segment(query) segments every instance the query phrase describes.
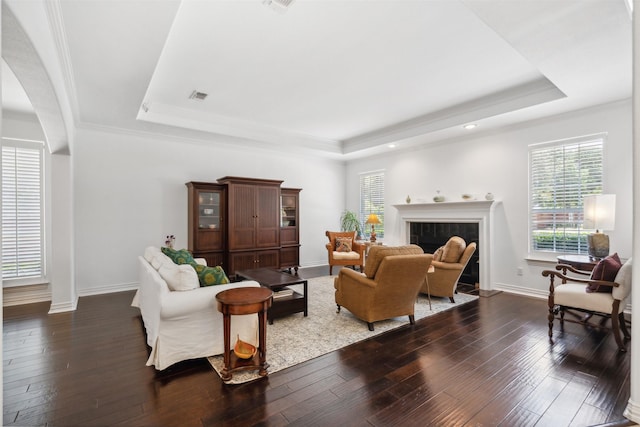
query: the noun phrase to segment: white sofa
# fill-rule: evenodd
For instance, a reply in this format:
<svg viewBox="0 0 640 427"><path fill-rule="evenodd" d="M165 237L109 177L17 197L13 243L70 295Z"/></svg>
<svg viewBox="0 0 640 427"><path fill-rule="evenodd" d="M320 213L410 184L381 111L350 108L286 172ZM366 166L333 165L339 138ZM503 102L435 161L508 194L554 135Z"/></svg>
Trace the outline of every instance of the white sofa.
<svg viewBox="0 0 640 427"><path fill-rule="evenodd" d="M148 247L143 256L138 256L140 285L131 305L140 309L147 336L147 343L152 349L146 366L154 366L158 370L162 370L179 361L216 355L224 353L223 320L222 314L217 310L216 294L224 290L241 287L260 287L256 281L248 281L205 287L200 287L195 270L189 265L178 266L157 247ZM238 316L232 316L231 325L231 345L233 346L237 337L254 345L258 346L258 319L257 314ZM203 259L195 259L202 264L207 264Z"/></svg>

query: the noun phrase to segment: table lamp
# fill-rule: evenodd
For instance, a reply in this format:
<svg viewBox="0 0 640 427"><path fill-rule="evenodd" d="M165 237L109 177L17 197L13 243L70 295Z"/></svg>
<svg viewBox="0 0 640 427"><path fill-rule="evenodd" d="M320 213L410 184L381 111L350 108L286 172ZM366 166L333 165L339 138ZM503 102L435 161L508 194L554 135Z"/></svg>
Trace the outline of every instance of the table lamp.
<svg viewBox="0 0 640 427"><path fill-rule="evenodd" d="M374 228L376 223L377 224L381 224L381 222L378 216L377 215L372 213L368 216L366 221L364 222L367 224L371 224L371 230L370 241L375 243L376 239L376 234Z"/></svg>
<svg viewBox="0 0 640 427"><path fill-rule="evenodd" d="M606 257L609 253L609 236L599 231L602 230L613 230L615 225L615 210L616 194L603 194L584 197L583 202L584 211L583 229L595 229L597 232L587 235L588 245L588 253L591 258L598 259Z"/></svg>

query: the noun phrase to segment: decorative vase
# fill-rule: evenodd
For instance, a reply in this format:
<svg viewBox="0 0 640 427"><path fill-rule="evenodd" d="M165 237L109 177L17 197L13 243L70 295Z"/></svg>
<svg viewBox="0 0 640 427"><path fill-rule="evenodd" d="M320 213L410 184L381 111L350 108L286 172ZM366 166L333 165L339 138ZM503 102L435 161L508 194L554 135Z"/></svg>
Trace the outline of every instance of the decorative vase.
<svg viewBox="0 0 640 427"><path fill-rule="evenodd" d="M439 194L440 192L438 189L437 194L437 195L433 197L434 202L443 202L445 199L445 197Z"/></svg>
<svg viewBox="0 0 640 427"><path fill-rule="evenodd" d="M489 192L485 195L485 199L488 201L490 201L494 199L494 195L490 192Z"/></svg>
<svg viewBox="0 0 640 427"><path fill-rule="evenodd" d="M406 202L407 204L411 203L411 199L409 195L406 197Z"/></svg>

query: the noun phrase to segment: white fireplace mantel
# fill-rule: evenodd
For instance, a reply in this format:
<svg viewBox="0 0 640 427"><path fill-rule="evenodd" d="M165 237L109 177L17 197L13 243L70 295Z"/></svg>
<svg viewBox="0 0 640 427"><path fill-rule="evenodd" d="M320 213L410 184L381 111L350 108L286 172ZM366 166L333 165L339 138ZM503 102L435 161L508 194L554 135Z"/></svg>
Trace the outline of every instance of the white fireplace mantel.
<svg viewBox="0 0 640 427"><path fill-rule="evenodd" d="M464 202L416 203L400 204L392 205L399 211L400 230L404 232L404 244L410 244L410 223L415 222L438 223L443 222L478 223L479 235L478 249L480 254L479 267L480 295L488 295L492 294L493 284L491 279L492 263L495 258L493 255L495 247L492 230L493 226L493 212L499 201L477 201L473 200Z"/></svg>

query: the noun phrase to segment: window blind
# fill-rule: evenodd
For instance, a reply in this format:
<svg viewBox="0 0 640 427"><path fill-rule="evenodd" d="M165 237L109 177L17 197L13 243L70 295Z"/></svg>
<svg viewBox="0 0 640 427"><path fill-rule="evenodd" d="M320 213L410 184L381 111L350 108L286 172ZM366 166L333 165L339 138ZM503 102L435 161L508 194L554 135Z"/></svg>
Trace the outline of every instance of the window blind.
<svg viewBox="0 0 640 427"><path fill-rule="evenodd" d="M361 220L363 223L363 231L368 235L371 231L371 226L364 223L370 214L377 214L382 224L375 225L375 231L379 239L384 237L384 171L371 172L360 174L360 205L359 212Z"/></svg>
<svg viewBox="0 0 640 427"><path fill-rule="evenodd" d="M43 144L8 140L3 139L2 147L2 280L39 277L43 277L43 233L42 170Z"/></svg>
<svg viewBox="0 0 640 427"><path fill-rule="evenodd" d="M585 196L602 193L603 171L603 137L592 137L562 142L530 147L530 230L531 250L536 251L545 251L581 254L587 253L587 231L583 229L583 200Z"/></svg>

